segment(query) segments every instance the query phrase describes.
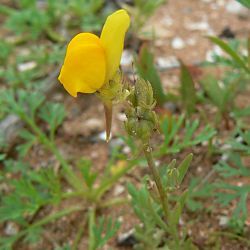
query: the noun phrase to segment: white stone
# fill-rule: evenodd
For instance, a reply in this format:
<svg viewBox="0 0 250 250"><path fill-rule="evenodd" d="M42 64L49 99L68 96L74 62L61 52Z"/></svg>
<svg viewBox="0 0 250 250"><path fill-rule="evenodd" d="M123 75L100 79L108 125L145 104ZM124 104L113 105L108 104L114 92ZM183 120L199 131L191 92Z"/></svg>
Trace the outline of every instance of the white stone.
<svg viewBox="0 0 250 250"><path fill-rule="evenodd" d="M131 66L133 62L133 55L131 51L129 50L124 50L122 54L121 61L121 65L124 66Z"/></svg>
<svg viewBox="0 0 250 250"><path fill-rule="evenodd" d="M185 43L182 38L178 37L176 37L172 40L171 44L172 48L179 50L183 49L184 47L185 49Z"/></svg>
<svg viewBox="0 0 250 250"><path fill-rule="evenodd" d="M221 161L227 161L229 157L228 154L223 154L221 157Z"/></svg>
<svg viewBox="0 0 250 250"><path fill-rule="evenodd" d="M122 151L123 153L127 154L131 152L130 148L127 146L125 146Z"/></svg>
<svg viewBox="0 0 250 250"><path fill-rule="evenodd" d="M224 150L228 150L232 148L232 145L230 144L226 144L222 145L221 149Z"/></svg>
<svg viewBox="0 0 250 250"><path fill-rule="evenodd" d="M113 192L115 196L118 196L124 192L125 190L124 186L120 185L116 185L114 191Z"/></svg>
<svg viewBox="0 0 250 250"><path fill-rule="evenodd" d="M170 25L171 27L173 23L173 19L171 17L167 16L165 17L161 20L161 22L162 24L169 27Z"/></svg>
<svg viewBox="0 0 250 250"><path fill-rule="evenodd" d="M158 167L160 166L161 162L158 160L155 161L155 166Z"/></svg>
<svg viewBox="0 0 250 250"><path fill-rule="evenodd" d="M197 169L197 172L201 173L202 171L203 173L203 169L200 165Z"/></svg>
<svg viewBox="0 0 250 250"><path fill-rule="evenodd" d="M225 6L225 0L217 0L217 1L218 6L222 6L221 7Z"/></svg>
<svg viewBox="0 0 250 250"><path fill-rule="evenodd" d="M103 124L102 120L95 118L92 118L88 119L85 123L85 127L87 127L87 128L92 130L93 131L97 131L101 129L102 129L103 125Z"/></svg>
<svg viewBox="0 0 250 250"><path fill-rule="evenodd" d="M179 63L176 57L174 56L170 56L168 57L158 57L156 60L156 62L157 66L161 69L165 69L169 68L178 67L179 65Z"/></svg>
<svg viewBox="0 0 250 250"><path fill-rule="evenodd" d="M17 68L18 70L18 71L22 72L25 71L30 70L36 67L37 65L35 61L31 61L29 62L18 64Z"/></svg>
<svg viewBox="0 0 250 250"><path fill-rule="evenodd" d="M202 2L206 3L210 3L214 0L201 0Z"/></svg>
<svg viewBox="0 0 250 250"><path fill-rule="evenodd" d="M135 230L134 229L130 229L130 230L124 233L118 235L117 241L119 242L123 242L124 241L132 235L133 235Z"/></svg>
<svg viewBox="0 0 250 250"><path fill-rule="evenodd" d="M202 22L192 22L186 23L185 28L192 31L207 31L211 28L210 27L209 23L205 21L200 21Z"/></svg>
<svg viewBox="0 0 250 250"><path fill-rule="evenodd" d="M230 0L226 5L225 7L227 11L228 12L232 14L233 14L248 18L250 17L250 13L249 9L248 9L244 6L235 0Z"/></svg>
<svg viewBox="0 0 250 250"><path fill-rule="evenodd" d="M125 113L118 113L117 115L117 119L120 121L124 122L127 121L127 117L126 117Z"/></svg>
<svg viewBox="0 0 250 250"><path fill-rule="evenodd" d="M219 225L222 226L226 226L228 224L229 218L226 216L221 216L219 219Z"/></svg>
<svg viewBox="0 0 250 250"><path fill-rule="evenodd" d="M4 230L5 234L8 236L12 236L17 234L19 230L17 224L13 222L8 222Z"/></svg>
<svg viewBox="0 0 250 250"><path fill-rule="evenodd" d="M184 221L181 216L179 220L179 225L182 226L186 223Z"/></svg>
<svg viewBox="0 0 250 250"><path fill-rule="evenodd" d="M103 141L106 141L106 131L104 131L98 134L98 138ZM110 140L112 137L112 133L110 133Z"/></svg>
<svg viewBox="0 0 250 250"><path fill-rule="evenodd" d="M189 46L193 46L197 44L197 40L193 38L188 38L186 41L186 42Z"/></svg>
<svg viewBox="0 0 250 250"><path fill-rule="evenodd" d="M219 46L215 45L212 50L207 51L206 56L206 60L209 62L214 62L214 56L216 55L221 56L223 55L223 51L222 50Z"/></svg>
<svg viewBox="0 0 250 250"><path fill-rule="evenodd" d="M242 137L243 136L238 136L236 139L237 142L242 143L244 141Z"/></svg>

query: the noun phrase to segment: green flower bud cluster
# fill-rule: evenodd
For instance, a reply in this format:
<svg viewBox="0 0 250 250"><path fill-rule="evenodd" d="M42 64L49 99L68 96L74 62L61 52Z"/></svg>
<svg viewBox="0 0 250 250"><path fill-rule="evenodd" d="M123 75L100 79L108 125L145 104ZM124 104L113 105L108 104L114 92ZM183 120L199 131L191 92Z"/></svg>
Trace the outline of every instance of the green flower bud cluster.
<svg viewBox="0 0 250 250"><path fill-rule="evenodd" d="M179 170L177 168L173 167L172 168L170 167L167 171L167 187L169 188L167 188L169 192L173 191L179 188L179 182L178 184L179 174Z"/></svg>
<svg viewBox="0 0 250 250"><path fill-rule="evenodd" d="M128 90L126 88L123 83L123 80L122 75L120 71L118 71L114 77L113 78L113 79L108 82L100 89L96 92L96 94L104 103L108 103L117 104L125 100L129 94Z"/></svg>
<svg viewBox="0 0 250 250"><path fill-rule="evenodd" d="M130 89L130 94L127 98L129 105L125 112L126 114L127 120L125 123L125 127L129 135L141 140L145 143L148 143L153 131L157 130L158 126L158 121L156 113L153 110L156 103L153 96L153 91L150 83L142 79L138 79L135 84L135 87Z"/></svg>

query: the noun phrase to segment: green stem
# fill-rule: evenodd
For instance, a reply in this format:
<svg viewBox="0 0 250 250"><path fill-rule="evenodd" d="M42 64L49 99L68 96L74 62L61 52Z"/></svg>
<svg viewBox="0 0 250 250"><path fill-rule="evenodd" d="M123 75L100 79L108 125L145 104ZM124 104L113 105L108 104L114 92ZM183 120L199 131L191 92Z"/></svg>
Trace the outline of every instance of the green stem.
<svg viewBox="0 0 250 250"><path fill-rule="evenodd" d="M155 165L152 155L152 150L149 144L148 142L148 144L144 144L143 149L144 154L146 158L150 171L156 184L159 194L166 221L167 223L169 214L168 198L167 194L164 190L159 173Z"/></svg>
<svg viewBox="0 0 250 250"><path fill-rule="evenodd" d="M82 196L89 198L90 195L86 192L82 191L73 191L71 192L67 192L63 194L62 195L62 199L69 199L75 197L84 197Z"/></svg>
<svg viewBox="0 0 250 250"><path fill-rule="evenodd" d="M159 226L164 230L167 232L169 232L168 226L167 225L157 213L153 207L150 199L149 201L149 208L152 214L152 215L157 223L158 225Z"/></svg>
<svg viewBox="0 0 250 250"><path fill-rule="evenodd" d="M115 199L111 199L107 201L101 202L98 206L98 207L103 208L112 207L110 206L125 204L129 204L129 200L126 198L113 198Z"/></svg>
<svg viewBox="0 0 250 250"><path fill-rule="evenodd" d="M25 113L21 113L20 116L30 127L33 131L38 137L40 141L46 148L52 152L60 163L63 169L65 179L73 186L76 190L81 191L83 190L83 186L82 183L76 176L73 172L71 168L62 156L58 150L55 144L49 140L45 134L42 131L35 123L33 120L28 117Z"/></svg>
<svg viewBox="0 0 250 250"><path fill-rule="evenodd" d="M30 228L41 226L45 224L49 224L48 223L53 221L57 219L73 212L80 211L85 209L87 209L81 206L75 206L77 207L73 207L67 208L65 209L48 216L33 224L29 229L30 231Z"/></svg>
<svg viewBox="0 0 250 250"><path fill-rule="evenodd" d="M1 4L0 5L0 12L1 14L10 15L14 13L15 11L15 10L5 5Z"/></svg>
<svg viewBox="0 0 250 250"><path fill-rule="evenodd" d="M61 43L65 42L65 38L61 35L53 30L51 27L47 27L45 30L46 34L47 34L48 38L54 42Z"/></svg>
<svg viewBox="0 0 250 250"><path fill-rule="evenodd" d="M93 230L95 223L95 219L96 215L95 212L96 214L95 208L90 208L89 213L89 224L88 222L89 228L88 227L89 233L89 244L88 249L91 250L95 250L95 241L94 230Z"/></svg>
<svg viewBox="0 0 250 250"><path fill-rule="evenodd" d="M64 216L73 212L80 211L85 209L84 207L74 206L76 207L71 207L60 211L53 214L49 215L46 217L31 225L26 229L23 230L16 235L14 236L15 240L16 241L25 235L28 231L32 230L37 227L40 227Z"/></svg>
<svg viewBox="0 0 250 250"><path fill-rule="evenodd" d="M234 238L245 243L249 246L250 246L250 240L247 239L238 235L228 232L214 232L211 234L216 235L225 236L230 238Z"/></svg>
<svg viewBox="0 0 250 250"><path fill-rule="evenodd" d="M77 234L75 238L72 246L72 250L77 250L78 248L78 246L83 235L85 227L86 227L87 221L86 215L85 214L84 219L80 225L79 230L78 228Z"/></svg>
<svg viewBox="0 0 250 250"><path fill-rule="evenodd" d="M102 180L102 184L97 189L95 193L95 199L96 201L100 200L101 196L112 186L125 174L132 169L135 165L137 161L138 160L133 160L131 161L130 161L128 166L120 171L116 174L110 177L103 181Z"/></svg>

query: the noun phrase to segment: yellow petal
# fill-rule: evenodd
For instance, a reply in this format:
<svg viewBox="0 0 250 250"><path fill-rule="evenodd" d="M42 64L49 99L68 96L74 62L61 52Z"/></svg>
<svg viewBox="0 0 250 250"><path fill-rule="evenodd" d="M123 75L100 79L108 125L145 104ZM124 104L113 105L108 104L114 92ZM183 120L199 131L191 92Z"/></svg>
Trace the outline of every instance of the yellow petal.
<svg viewBox="0 0 250 250"><path fill-rule="evenodd" d="M106 67L106 63L105 52L103 48L99 38L92 34L86 33L81 33L72 39L68 46L64 62L60 74L58 78L60 82L64 85L64 87L72 96L77 97L77 92L86 93L93 93L100 88L101 88L105 81Z"/></svg>
<svg viewBox="0 0 250 250"><path fill-rule="evenodd" d="M124 42L125 34L129 26L130 22L130 18L126 11L124 10L119 10L108 16L108 17L104 25L101 35L100 39L106 53L107 66L106 73L106 77L105 82L106 82L111 79L112 79L119 67L121 57L123 48L124 46Z"/></svg>
<svg viewBox="0 0 250 250"><path fill-rule="evenodd" d="M77 47L75 46L80 46L88 44L96 44L96 43L100 45L101 46L100 38L97 36L91 33L80 33L76 35L75 35L69 43L67 49L67 50Z"/></svg>

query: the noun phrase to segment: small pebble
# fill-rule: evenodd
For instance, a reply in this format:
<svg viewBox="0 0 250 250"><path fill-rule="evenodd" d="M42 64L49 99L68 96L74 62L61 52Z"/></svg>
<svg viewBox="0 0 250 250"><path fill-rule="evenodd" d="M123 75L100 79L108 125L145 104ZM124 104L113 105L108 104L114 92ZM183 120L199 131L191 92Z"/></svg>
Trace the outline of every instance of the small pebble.
<svg viewBox="0 0 250 250"><path fill-rule="evenodd" d="M114 196L118 196L124 192L125 190L124 186L120 185L116 185L113 192L114 194Z"/></svg>
<svg viewBox="0 0 250 250"><path fill-rule="evenodd" d="M17 234L19 230L19 228L17 224L13 222L7 222L6 226L4 230L4 233L8 236L12 236Z"/></svg>
<svg viewBox="0 0 250 250"><path fill-rule="evenodd" d="M122 54L121 61L121 65L127 67L132 65L133 63L133 55L131 51L129 50L124 50Z"/></svg>
<svg viewBox="0 0 250 250"><path fill-rule="evenodd" d="M127 232L123 233L119 235L118 236L117 241L117 245L120 246L133 247L137 242L137 241L134 235L134 229L132 229Z"/></svg>
<svg viewBox="0 0 250 250"><path fill-rule="evenodd" d="M223 51L222 50L219 46L215 45L212 50L207 51L206 56L206 60L209 62L214 62L214 56L221 56L223 55Z"/></svg>
<svg viewBox="0 0 250 250"><path fill-rule="evenodd" d="M161 69L165 69L177 67L179 66L179 63L176 57L174 56L170 56L168 57L158 57L156 61L157 66Z"/></svg>
<svg viewBox="0 0 250 250"><path fill-rule="evenodd" d="M202 0L202 2L206 3L210 3L214 0Z"/></svg>
<svg viewBox="0 0 250 250"><path fill-rule="evenodd" d="M171 44L172 48L177 49L175 50L180 50L184 48L185 48L185 44L182 38L178 37L176 37L172 40Z"/></svg>
<svg viewBox="0 0 250 250"><path fill-rule="evenodd" d="M17 68L18 70L18 71L22 72L33 69L34 68L38 65L37 64L35 61L31 61L29 62L18 64Z"/></svg>
<svg viewBox="0 0 250 250"><path fill-rule="evenodd" d="M229 218L226 216L221 216L219 219L219 225L224 227L225 226L228 224Z"/></svg>
<svg viewBox="0 0 250 250"><path fill-rule="evenodd" d="M201 173L202 171L203 173L203 168L199 166L197 169L197 172Z"/></svg>
<svg viewBox="0 0 250 250"><path fill-rule="evenodd" d="M227 154L223 154L221 157L221 161L227 161L229 157L229 155Z"/></svg>
<svg viewBox="0 0 250 250"><path fill-rule="evenodd" d="M118 113L117 116L116 116L119 121L125 122L127 119L126 115L124 114L126 113Z"/></svg>
<svg viewBox="0 0 250 250"><path fill-rule="evenodd" d="M99 133L97 137L99 137L97 138L103 141L106 141L106 131L102 131L104 132ZM112 136L112 134L110 134L110 139Z"/></svg>
<svg viewBox="0 0 250 250"><path fill-rule="evenodd" d="M100 131L103 127L103 121L99 119L95 118L91 118L87 120L86 120L84 124L84 125L86 129L86 130L95 131Z"/></svg>
<svg viewBox="0 0 250 250"><path fill-rule="evenodd" d="M193 31L208 31L210 29L210 25L207 23L209 22L203 21L199 22L197 22L187 23L185 26L186 29Z"/></svg>
<svg viewBox="0 0 250 250"><path fill-rule="evenodd" d="M226 5L225 7L228 13L229 12L231 14L235 14L242 17L248 17L250 12L249 11L248 9L238 2L234 0L230 0Z"/></svg>
<svg viewBox="0 0 250 250"><path fill-rule="evenodd" d="M217 2L218 6L222 7L225 6L225 0L217 0Z"/></svg>
<svg viewBox="0 0 250 250"><path fill-rule="evenodd" d="M243 185L243 183L241 182L237 182L237 186L240 187L244 186Z"/></svg>
<svg viewBox="0 0 250 250"><path fill-rule="evenodd" d="M161 22L162 24L169 27L170 26L173 24L173 19L171 17L167 16L165 17L161 20Z"/></svg>
<svg viewBox="0 0 250 250"><path fill-rule="evenodd" d="M130 147L126 146L125 146L122 151L123 153L128 154L132 151L131 150Z"/></svg>
<svg viewBox="0 0 250 250"><path fill-rule="evenodd" d="M189 46L193 46L197 44L197 40L193 38L188 38L186 41L186 42Z"/></svg>

